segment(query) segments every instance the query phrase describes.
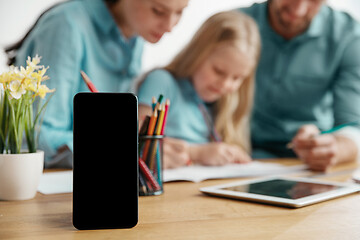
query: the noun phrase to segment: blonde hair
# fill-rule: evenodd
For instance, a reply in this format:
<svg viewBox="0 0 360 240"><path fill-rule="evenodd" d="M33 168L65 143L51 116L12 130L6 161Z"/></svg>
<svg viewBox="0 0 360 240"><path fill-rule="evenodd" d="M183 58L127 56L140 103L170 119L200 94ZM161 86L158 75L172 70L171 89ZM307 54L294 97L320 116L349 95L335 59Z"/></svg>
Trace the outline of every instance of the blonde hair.
<svg viewBox="0 0 360 240"><path fill-rule="evenodd" d="M253 70L244 80L237 92L223 96L216 102L215 109L215 127L225 143L238 145L248 152L250 151L250 133L249 126L251 110L253 104L254 88L254 79L256 66L259 58L260 50L260 37L256 23L248 16L237 11L227 11L218 13L209 18L200 28L185 48L165 68L177 78L184 78L191 77L193 74L219 44L227 44L238 47L240 51L246 54L254 64Z"/></svg>

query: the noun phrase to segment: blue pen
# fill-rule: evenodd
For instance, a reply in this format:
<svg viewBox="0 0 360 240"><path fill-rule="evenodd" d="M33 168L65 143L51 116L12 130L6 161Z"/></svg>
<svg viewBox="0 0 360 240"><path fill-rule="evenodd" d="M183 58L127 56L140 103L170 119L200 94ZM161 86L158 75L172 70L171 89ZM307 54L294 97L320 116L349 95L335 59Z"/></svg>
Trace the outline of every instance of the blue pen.
<svg viewBox="0 0 360 240"><path fill-rule="evenodd" d="M345 127L350 126L356 126L360 124L360 121L354 121L352 122L351 122L339 125L334 127L334 128L327 130L321 132L320 134L326 134L335 132Z"/></svg>

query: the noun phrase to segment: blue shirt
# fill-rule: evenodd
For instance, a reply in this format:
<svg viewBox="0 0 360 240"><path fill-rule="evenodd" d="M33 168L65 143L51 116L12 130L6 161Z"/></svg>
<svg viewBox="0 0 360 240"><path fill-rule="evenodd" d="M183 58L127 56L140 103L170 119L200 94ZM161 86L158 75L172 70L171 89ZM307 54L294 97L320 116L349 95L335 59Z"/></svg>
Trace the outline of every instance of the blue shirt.
<svg viewBox="0 0 360 240"><path fill-rule="evenodd" d="M184 140L190 143L205 143L209 142L210 134L203 115L199 108L199 104L205 104L199 97L189 79L175 79L168 71L159 69L151 72L147 75L144 81L140 86L138 90L138 94L139 104L151 105L152 97L157 97L161 94L166 98L170 99L170 105L168 113L165 131L165 135L168 137L177 138Z"/></svg>
<svg viewBox="0 0 360 240"><path fill-rule="evenodd" d="M39 148L45 150L46 161L50 161L55 155L58 148L65 144L72 150L73 146L73 98L75 93L89 91L80 74L80 70L85 71L100 92L128 92L133 78L139 74L141 67L141 58L143 50L143 39L136 37L127 40L124 37L105 4L103 0L80 0L66 2L59 5L43 15L20 49L16 59L16 65L25 65L26 56L32 57L37 54L42 57L40 65L50 66L47 73L50 78L45 84L51 89L56 88L55 94L48 104L41 130L40 144Z"/></svg>
<svg viewBox="0 0 360 240"><path fill-rule="evenodd" d="M360 25L346 13L336 11L325 5L321 9L312 21L308 29L302 34L290 40L286 40L275 32L268 23L267 2L259 4L254 4L250 7L240 10L254 18L259 27L262 43L262 51L256 74L256 89L254 107L251 125L252 143L254 147L274 149L287 155L291 153L285 151L285 146L294 136L299 128L305 124L315 124L321 130L327 130L337 125L354 121L360 119Z"/></svg>

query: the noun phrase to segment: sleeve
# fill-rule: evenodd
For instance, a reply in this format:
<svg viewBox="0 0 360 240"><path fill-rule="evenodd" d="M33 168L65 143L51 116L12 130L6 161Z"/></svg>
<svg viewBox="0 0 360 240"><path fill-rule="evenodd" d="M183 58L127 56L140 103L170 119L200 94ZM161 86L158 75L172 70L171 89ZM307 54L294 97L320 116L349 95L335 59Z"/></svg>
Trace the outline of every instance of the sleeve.
<svg viewBox="0 0 360 240"><path fill-rule="evenodd" d="M139 85L137 93L139 101L139 104L149 105L150 107L152 100L153 96L157 98L161 94L163 95L164 99L168 98L172 103L177 97L177 93L176 89L178 88L177 85L176 80L168 71L159 69L153 71L146 75L144 80Z"/></svg>
<svg viewBox="0 0 360 240"><path fill-rule="evenodd" d="M343 124L354 121L360 121L360 108L358 104L360 104L360 36L355 39L352 39L346 47L344 51L343 57L339 67L337 78L335 79L334 90L334 111L335 125ZM349 138L354 141L358 148L358 159L360 159L360 127L347 127L336 133Z"/></svg>
<svg viewBox="0 0 360 240"><path fill-rule="evenodd" d="M72 151L73 147L72 118L72 104L73 98L79 87L79 78L78 78L82 56L82 42L81 31L76 30L76 24L70 22L66 15L52 16L42 20L33 31L19 52L17 61L23 61L24 64L27 56L24 53L41 56L41 64L48 67L47 75L51 78L44 83L51 89L56 89L55 93L49 102L46 108L43 122L41 128L39 143L39 149L45 150L45 164L55 158L57 153L58 148L65 145Z"/></svg>

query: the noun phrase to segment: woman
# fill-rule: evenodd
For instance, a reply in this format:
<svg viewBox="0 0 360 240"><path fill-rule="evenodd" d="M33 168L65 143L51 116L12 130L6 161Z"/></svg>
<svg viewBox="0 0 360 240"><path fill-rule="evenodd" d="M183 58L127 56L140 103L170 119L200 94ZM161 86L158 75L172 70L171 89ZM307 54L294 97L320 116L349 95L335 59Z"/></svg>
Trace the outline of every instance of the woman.
<svg viewBox="0 0 360 240"><path fill-rule="evenodd" d="M27 57L38 55L42 57L42 64L49 67L48 74L50 78L46 86L56 91L47 108L42 126L42 130L39 144L41 149L45 150L45 167L72 167L72 144L73 139L72 106L73 97L77 92L88 91L87 87L81 79L80 70L86 71L99 91L128 92L132 81L140 73L144 40L153 43L158 42L165 32L170 32L180 19L183 9L188 5L188 0L126 0L114 1L92 0L73 0L55 6L42 14L25 38L18 43L6 49L9 57L9 64L24 65Z"/></svg>

